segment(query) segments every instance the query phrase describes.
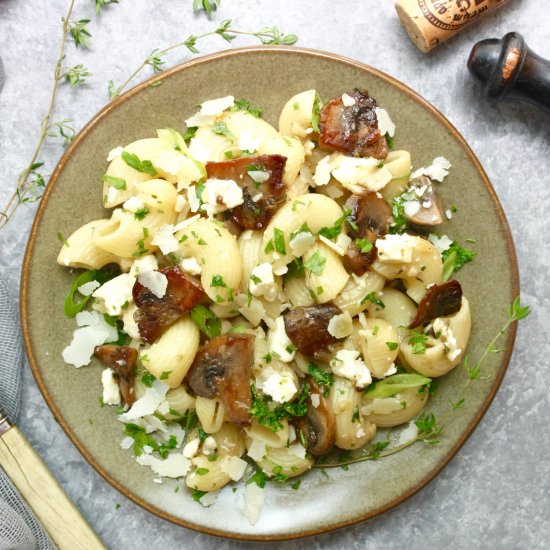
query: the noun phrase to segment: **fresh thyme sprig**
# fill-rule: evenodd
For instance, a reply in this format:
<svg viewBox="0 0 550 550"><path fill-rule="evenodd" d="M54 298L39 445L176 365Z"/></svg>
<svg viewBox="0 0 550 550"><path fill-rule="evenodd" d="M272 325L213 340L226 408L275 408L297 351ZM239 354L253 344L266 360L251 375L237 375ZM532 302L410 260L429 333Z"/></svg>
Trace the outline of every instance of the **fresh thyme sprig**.
<svg viewBox="0 0 550 550"><path fill-rule="evenodd" d="M219 7L221 0L193 0L193 12L197 12L202 9L209 15Z"/></svg>
<svg viewBox="0 0 550 550"><path fill-rule="evenodd" d="M484 362L490 353L496 353L503 351L495 347L498 340L505 335L512 324L525 318L530 314L530 306L521 306L519 295L508 309L508 317L505 323L488 345L478 360L470 367L468 355L464 357L463 366L467 374L467 378L456 401L451 401L449 410L438 420L433 413L423 413L415 422L419 432L415 437L403 444L389 448L389 440L385 440L374 443L368 449L366 453L355 457L347 453L340 455L339 459L333 462L318 461L313 467L322 468L345 467L350 464L383 458L395 454L420 441L430 445L438 444L446 422L454 411L462 407L465 402L465 397L467 389L474 380L488 380L491 375L483 375L481 369Z"/></svg>
<svg viewBox="0 0 550 550"><path fill-rule="evenodd" d="M50 137L60 137L63 139L62 143L63 147L67 147L73 140L76 133L75 129L68 124L72 122L72 119L64 119L60 121L53 123L50 127L46 135Z"/></svg>
<svg viewBox="0 0 550 550"><path fill-rule="evenodd" d="M67 68L62 76L73 88L77 86L85 83L87 77L92 76L92 73L87 70L82 64L80 64L70 68Z"/></svg>
<svg viewBox="0 0 550 550"><path fill-rule="evenodd" d="M90 22L90 19L82 19L75 22L71 21L69 23L69 32L74 41L76 46L88 47L90 42L92 35L87 27Z"/></svg>
<svg viewBox="0 0 550 550"><path fill-rule="evenodd" d="M128 78L119 86L116 86L113 80L109 81L108 89L110 98L113 99L119 96L120 94L137 75L148 65L152 67L155 73L162 71L165 63L163 57L171 51L185 46L190 52L195 54L200 52L196 46L197 42L209 36L219 36L224 40L230 43L239 35L253 36L259 40L262 44L283 45L293 45L299 38L293 34L284 35L276 26L270 27L265 27L255 32L238 30L231 27L232 20L228 19L221 22L217 28L211 31L198 35L191 35L185 40L172 45L166 48L153 50Z"/></svg>
<svg viewBox="0 0 550 550"><path fill-rule="evenodd" d="M38 157L41 151L44 141L51 130L51 125L50 121L54 110L55 102L60 82L66 75L63 70L63 61L67 35L69 31L69 23L75 0L70 0L67 12L63 19L62 32L59 54L54 73L54 80L47 113L42 122L38 141L30 161L18 177L16 188L4 208L0 213L0 229L4 227L12 217L18 206L25 203L34 202L39 199L46 184L45 177L37 170L42 167L43 163L38 161Z"/></svg>
<svg viewBox="0 0 550 550"><path fill-rule="evenodd" d="M102 7L103 7L110 4L117 4L120 2L117 0L94 0L95 4L95 8L96 14L98 17L100 15Z"/></svg>

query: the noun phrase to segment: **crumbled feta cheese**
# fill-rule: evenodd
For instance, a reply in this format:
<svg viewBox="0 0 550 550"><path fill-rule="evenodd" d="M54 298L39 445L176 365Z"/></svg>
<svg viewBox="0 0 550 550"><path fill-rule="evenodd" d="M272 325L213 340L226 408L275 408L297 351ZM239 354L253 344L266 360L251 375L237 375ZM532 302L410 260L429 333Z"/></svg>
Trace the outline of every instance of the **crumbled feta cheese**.
<svg viewBox="0 0 550 550"><path fill-rule="evenodd" d="M163 298L166 293L168 282L166 275L158 271L148 271L143 273L138 276L138 282L142 285L150 290L153 294L159 298Z"/></svg>
<svg viewBox="0 0 550 550"><path fill-rule="evenodd" d="M186 199L183 195L179 194L177 197L175 205L175 212L179 213L182 212L185 207L187 203Z"/></svg>
<svg viewBox="0 0 550 550"><path fill-rule="evenodd" d="M447 235L443 235L440 237L434 234L430 233L428 239L435 247L438 251L441 254L450 248L453 242Z"/></svg>
<svg viewBox="0 0 550 550"><path fill-rule="evenodd" d="M405 444L408 443L416 438L418 434L418 427L415 422L416 421L411 421L408 426L408 427L404 429L401 433L397 443L398 447Z"/></svg>
<svg viewBox="0 0 550 550"><path fill-rule="evenodd" d="M353 331L353 322L350 315L347 311L343 313L333 316L329 321L328 325L327 330L333 337L341 339L346 337L350 335Z"/></svg>
<svg viewBox="0 0 550 550"><path fill-rule="evenodd" d="M384 372L382 377L387 377L397 373L397 368L394 363Z"/></svg>
<svg viewBox="0 0 550 550"><path fill-rule="evenodd" d="M302 445L301 443L297 443L290 445L288 448L288 453L293 455L300 459L304 459L306 455L306 450Z"/></svg>
<svg viewBox="0 0 550 550"><path fill-rule="evenodd" d="M387 133L390 137L394 137L396 127L386 110L379 107L375 107L376 115L378 123L378 128L381 135L383 136Z"/></svg>
<svg viewBox="0 0 550 550"><path fill-rule="evenodd" d="M204 441L202 446L202 450L203 454L208 456L216 451L217 445L215 438L211 436L208 436Z"/></svg>
<svg viewBox="0 0 550 550"><path fill-rule="evenodd" d="M452 213L450 209L448 209L445 211L445 215L448 220L450 220L452 217Z"/></svg>
<svg viewBox="0 0 550 550"><path fill-rule="evenodd" d="M354 382L357 388L364 388L372 382L371 374L368 368L364 362L359 356L359 351L353 350L347 350L343 349L338 351L335 358L330 363L333 373Z"/></svg>
<svg viewBox="0 0 550 550"><path fill-rule="evenodd" d="M352 240L349 236L343 233L340 233L337 238L336 243L339 248L346 254L350 244L351 244Z"/></svg>
<svg viewBox="0 0 550 550"><path fill-rule="evenodd" d="M333 199L337 199L343 196L344 194L343 190L336 184L331 183L333 184L328 184L325 189L326 193L329 197Z"/></svg>
<svg viewBox="0 0 550 550"><path fill-rule="evenodd" d="M118 199L120 195L120 191L118 190L113 186L109 186L107 192L105 201L106 205L108 204L113 205L117 204L119 201Z"/></svg>
<svg viewBox="0 0 550 550"><path fill-rule="evenodd" d="M202 271L202 268L198 261L195 257L187 258L183 259L178 263L183 270L192 275L200 275Z"/></svg>
<svg viewBox="0 0 550 550"><path fill-rule="evenodd" d="M321 186L326 185L329 183L331 176L331 156L326 156L320 160L317 164L315 172L313 176L313 181L316 186Z"/></svg>
<svg viewBox="0 0 550 550"><path fill-rule="evenodd" d="M390 397L381 399L377 398L368 406L368 414L379 414L384 415L393 413L402 409L401 401L397 397Z"/></svg>
<svg viewBox="0 0 550 550"><path fill-rule="evenodd" d="M163 382L157 379L153 383L151 387L146 387L144 395L133 403L132 407L127 412L120 415L119 420L124 421L132 420L149 415L153 415L156 410L165 398L169 386Z"/></svg>
<svg viewBox="0 0 550 550"><path fill-rule="evenodd" d="M269 172L265 171L255 170L251 170L247 172L254 182L258 183L262 183L268 180L270 176Z"/></svg>
<svg viewBox="0 0 550 550"><path fill-rule="evenodd" d="M187 458L180 454L176 453L172 453L168 455L166 459L158 459L149 454L143 454L137 457L136 460L139 464L150 466L154 473L164 477L176 478L184 476L187 474L191 466L191 462Z"/></svg>
<svg viewBox="0 0 550 550"><path fill-rule="evenodd" d="M427 200L427 201L422 202L422 207L428 209L432 206L432 202L431 200Z"/></svg>
<svg viewBox="0 0 550 550"><path fill-rule="evenodd" d="M382 239L377 239L375 244L378 250L378 256L381 261L389 262L410 263L413 259L413 253L414 243L409 235L405 234L401 235L392 235L388 234Z"/></svg>
<svg viewBox="0 0 550 550"><path fill-rule="evenodd" d="M199 438L195 438L190 441L184 446L183 451L183 455L187 458L191 458L197 455L200 443L200 439Z"/></svg>
<svg viewBox="0 0 550 550"><path fill-rule="evenodd" d="M115 372L111 368L107 368L103 370L101 379L103 387L103 394L102 398L104 404L111 405L116 405L120 404L121 399L119 387L114 377Z"/></svg>
<svg viewBox="0 0 550 550"><path fill-rule="evenodd" d="M211 178L207 179L201 196L203 203L202 208L210 216L211 216L244 203L242 188L233 180L223 180Z"/></svg>
<svg viewBox="0 0 550 550"><path fill-rule="evenodd" d="M421 206L420 202L416 200L411 200L413 201L407 201L403 203L404 213L405 216L409 218L413 217L421 208Z"/></svg>
<svg viewBox="0 0 550 550"><path fill-rule="evenodd" d="M288 267L285 265L278 267L273 269L273 271L274 275L281 276L287 273L288 271Z"/></svg>
<svg viewBox="0 0 550 550"><path fill-rule="evenodd" d="M315 242L315 237L312 233L303 231L296 234L289 242L290 249L295 256L298 257L302 256Z"/></svg>
<svg viewBox="0 0 550 550"><path fill-rule="evenodd" d="M262 384L262 391L266 394L272 397L275 402L282 403L290 401L294 396L298 389L295 385L293 380L291 377L278 374L279 373L274 373Z"/></svg>
<svg viewBox="0 0 550 550"><path fill-rule="evenodd" d="M315 408L319 407L320 403L320 395L316 393L312 393L310 397L312 405Z"/></svg>
<svg viewBox="0 0 550 550"><path fill-rule="evenodd" d="M253 268L250 280L249 288L252 295L257 297L260 296L264 296L267 301L271 302L278 298L278 292L273 275L272 265L268 263L263 263Z"/></svg>
<svg viewBox="0 0 550 550"><path fill-rule="evenodd" d="M132 298L132 290L134 283L134 278L129 274L123 273L105 283L93 292L92 296L98 299L102 299L108 314L112 316L117 316L121 314L122 310L122 306L128 304Z"/></svg>
<svg viewBox="0 0 550 550"><path fill-rule="evenodd" d="M152 245L158 246L163 254L167 255L177 250L179 246L179 242L174 236L174 226L170 224L164 224L158 231L154 236L151 242Z"/></svg>
<svg viewBox="0 0 550 550"><path fill-rule="evenodd" d="M278 317L275 321L275 328L269 331L268 338L269 351L282 361L286 363L291 362L295 355L295 347L287 335L285 329L283 317Z"/></svg>
<svg viewBox="0 0 550 550"><path fill-rule="evenodd" d="M221 471L228 475L233 481L239 481L243 476L248 463L240 458L236 456L226 456L221 460L220 467Z"/></svg>
<svg viewBox="0 0 550 550"><path fill-rule="evenodd" d="M121 156L123 151L124 151L124 147L118 146L111 150L108 154L107 158L107 162L110 162L116 158Z"/></svg>
<svg viewBox="0 0 550 550"><path fill-rule="evenodd" d="M129 335L133 339L138 340L141 338L138 326L134 318L134 314L137 310L137 306L133 305L126 309L123 314L122 319L124 324L123 329L125 333Z"/></svg>
<svg viewBox="0 0 550 550"><path fill-rule="evenodd" d="M66 363L71 364L78 368L89 364L96 346L101 345L107 342L112 342L118 340L118 334L116 328L108 324L105 320L102 314L96 311L90 312L82 312L77 315L77 323L81 328L76 329L73 334L73 338L70 345L65 348L62 353L63 358Z"/></svg>
<svg viewBox="0 0 550 550"><path fill-rule="evenodd" d="M322 242L339 255L344 257L345 253L345 252L338 244L334 242L322 235L320 235L319 238L321 242Z"/></svg>
<svg viewBox="0 0 550 550"><path fill-rule="evenodd" d="M126 210L133 213L145 207L145 205L142 200L135 196L132 196L124 202L123 207Z"/></svg>
<svg viewBox="0 0 550 550"><path fill-rule="evenodd" d="M90 296L94 291L95 290L101 286L99 282L95 280L89 282L82 285L77 289L80 294L84 296Z"/></svg>
<svg viewBox="0 0 550 550"><path fill-rule="evenodd" d="M443 157L436 157L432 163L429 167L422 167L414 171L411 175L411 179L416 179L423 175L427 176L434 180L441 182L447 176L452 165L448 160Z"/></svg>
<svg viewBox="0 0 550 550"><path fill-rule="evenodd" d="M196 188L194 185L190 185L187 191L187 199L189 203L191 212L198 212L201 205L201 202L196 192Z"/></svg>
<svg viewBox="0 0 550 550"><path fill-rule="evenodd" d="M189 153L193 158L202 163L206 163L210 158L211 154L212 154L207 142L205 142L196 138L192 138L189 147ZM200 123L195 125L200 126ZM187 123L190 121L186 121Z"/></svg>
<svg viewBox="0 0 550 550"><path fill-rule="evenodd" d="M177 176L182 167L183 159L182 161L183 156L179 153L174 150L167 149L160 152L160 153L155 161L155 166L164 172L173 176Z"/></svg>
<svg viewBox="0 0 550 550"><path fill-rule="evenodd" d="M260 462L264 458L267 453L267 449L265 444L266 443L258 439L254 439L251 444L247 452L247 454L250 458L256 462Z"/></svg>
<svg viewBox="0 0 550 550"><path fill-rule="evenodd" d="M135 279L141 273L158 269L158 262L154 254L148 254L140 258L136 258L131 266L129 274ZM131 282L132 286L133 286L133 281Z"/></svg>
<svg viewBox="0 0 550 550"><path fill-rule="evenodd" d="M343 105L346 107L350 107L356 104L356 99L346 93L343 93L341 97Z"/></svg>
<svg viewBox="0 0 550 550"><path fill-rule="evenodd" d="M199 501L203 507L209 507L213 505L216 501L219 495L220 491L216 491L212 491L208 492L202 496L199 500Z"/></svg>
<svg viewBox="0 0 550 550"><path fill-rule="evenodd" d="M258 202L263 198L263 193L258 193L252 197L253 202L257 203Z"/></svg>
<svg viewBox="0 0 550 550"><path fill-rule="evenodd" d="M254 483L246 485L244 492L245 507L244 511L244 515L253 526L258 521L265 498L264 490Z"/></svg>
<svg viewBox="0 0 550 550"><path fill-rule="evenodd" d="M243 151L256 152L260 147L260 139L256 136L254 136L250 130L243 130L239 137L238 148ZM270 176L265 171L264 174L267 174L267 180ZM258 181L266 181L264 180L255 180ZM252 175L251 178L255 179Z"/></svg>
<svg viewBox="0 0 550 550"><path fill-rule="evenodd" d="M457 347L457 341L450 326L450 320L447 318L436 318L433 323L433 330L436 336L445 346L447 356L450 361L454 361L460 354L462 350Z"/></svg>
<svg viewBox="0 0 550 550"><path fill-rule="evenodd" d="M123 438L120 444L120 447L124 450L128 449L133 446L134 442L134 440L132 437L126 436L128 437Z"/></svg>
<svg viewBox="0 0 550 550"><path fill-rule="evenodd" d="M234 106L234 96L225 96L227 97L219 98L215 99L206 101L201 104L200 114L208 116L215 116L220 114L224 111Z"/></svg>

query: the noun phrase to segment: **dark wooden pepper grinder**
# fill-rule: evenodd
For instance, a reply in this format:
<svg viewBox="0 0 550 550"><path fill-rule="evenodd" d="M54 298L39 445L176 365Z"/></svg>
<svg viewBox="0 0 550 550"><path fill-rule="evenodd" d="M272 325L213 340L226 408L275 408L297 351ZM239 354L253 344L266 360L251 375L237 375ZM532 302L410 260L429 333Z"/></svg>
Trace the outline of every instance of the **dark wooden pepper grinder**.
<svg viewBox="0 0 550 550"><path fill-rule="evenodd" d="M476 43L471 52L467 63L469 71L477 82L482 85L485 96L491 99L498 100L505 97L529 102L550 113L550 61L542 58L531 50L526 44L522 34L515 32L507 33L502 39L487 39Z"/></svg>

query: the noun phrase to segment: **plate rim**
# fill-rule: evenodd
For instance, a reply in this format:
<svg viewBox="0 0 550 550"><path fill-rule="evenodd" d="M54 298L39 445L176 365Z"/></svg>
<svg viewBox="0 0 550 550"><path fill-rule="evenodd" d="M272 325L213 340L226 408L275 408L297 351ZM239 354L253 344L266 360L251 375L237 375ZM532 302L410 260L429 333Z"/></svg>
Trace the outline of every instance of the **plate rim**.
<svg viewBox="0 0 550 550"><path fill-rule="evenodd" d="M432 471L407 491L375 510L331 525L297 532L266 535L238 533L210 528L172 515L141 499L102 469L79 439L70 429L51 397L43 379L30 335L29 320L31 316L28 291L30 264L41 221L50 196L67 161L89 132L102 118L152 83L169 77L192 66L211 63L223 58L268 52L284 55L299 55L325 59L355 68L377 77L404 93L436 118L453 136L464 150L480 177L491 199L500 222L500 231L505 241L507 253L510 260L512 293L510 304L520 291L519 269L516 252L511 231L501 203L486 173L477 157L463 136L441 112L417 92L396 78L367 64L342 55L316 49L291 46L273 46L259 45L228 49L189 60L159 74L155 74L105 105L86 124L60 158L51 176L37 210L29 235L22 266L20 292L20 317L25 350L34 379L46 403L68 438L92 467L112 486L137 505L163 519L204 534L240 541L284 541L319 535L359 523L385 513L416 494L437 476L458 452L477 426L487 411L500 387L509 365L517 333L517 323L511 324L507 336L505 350L501 355L501 368L493 379L491 388L476 415L464 430L459 439Z"/></svg>

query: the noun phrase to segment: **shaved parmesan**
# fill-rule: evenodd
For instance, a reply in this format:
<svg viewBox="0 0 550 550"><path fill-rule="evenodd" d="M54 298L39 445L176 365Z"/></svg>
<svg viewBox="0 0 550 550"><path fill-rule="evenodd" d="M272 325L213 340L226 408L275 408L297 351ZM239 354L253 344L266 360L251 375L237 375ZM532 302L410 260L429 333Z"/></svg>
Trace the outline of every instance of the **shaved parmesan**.
<svg viewBox="0 0 550 550"><path fill-rule="evenodd" d="M191 462L181 454L171 453L164 460L158 459L149 454L143 454L137 457L136 460L139 464L149 466L157 474L164 477L176 478L184 476L187 474L191 466Z"/></svg>
<svg viewBox="0 0 550 550"><path fill-rule="evenodd" d="M221 461L220 466L221 470L225 473L234 481L239 481L243 476L245 470L248 464L247 462L236 456L227 456Z"/></svg>
<svg viewBox="0 0 550 550"><path fill-rule="evenodd" d="M141 418L147 415L153 415L156 410L165 398L165 396L170 386L159 380L155 380L151 387L147 387L143 396L135 402L127 412L120 415L119 418L123 421L127 421Z"/></svg>
<svg viewBox="0 0 550 550"><path fill-rule="evenodd" d="M166 276L162 273L158 271L147 271L138 276L138 281L139 283L150 290L153 294L159 298L163 298L166 292L168 284L168 280Z"/></svg>
<svg viewBox="0 0 550 550"><path fill-rule="evenodd" d="M245 504L244 515L253 526L258 520L265 498L264 490L254 483L245 486L244 495Z"/></svg>

